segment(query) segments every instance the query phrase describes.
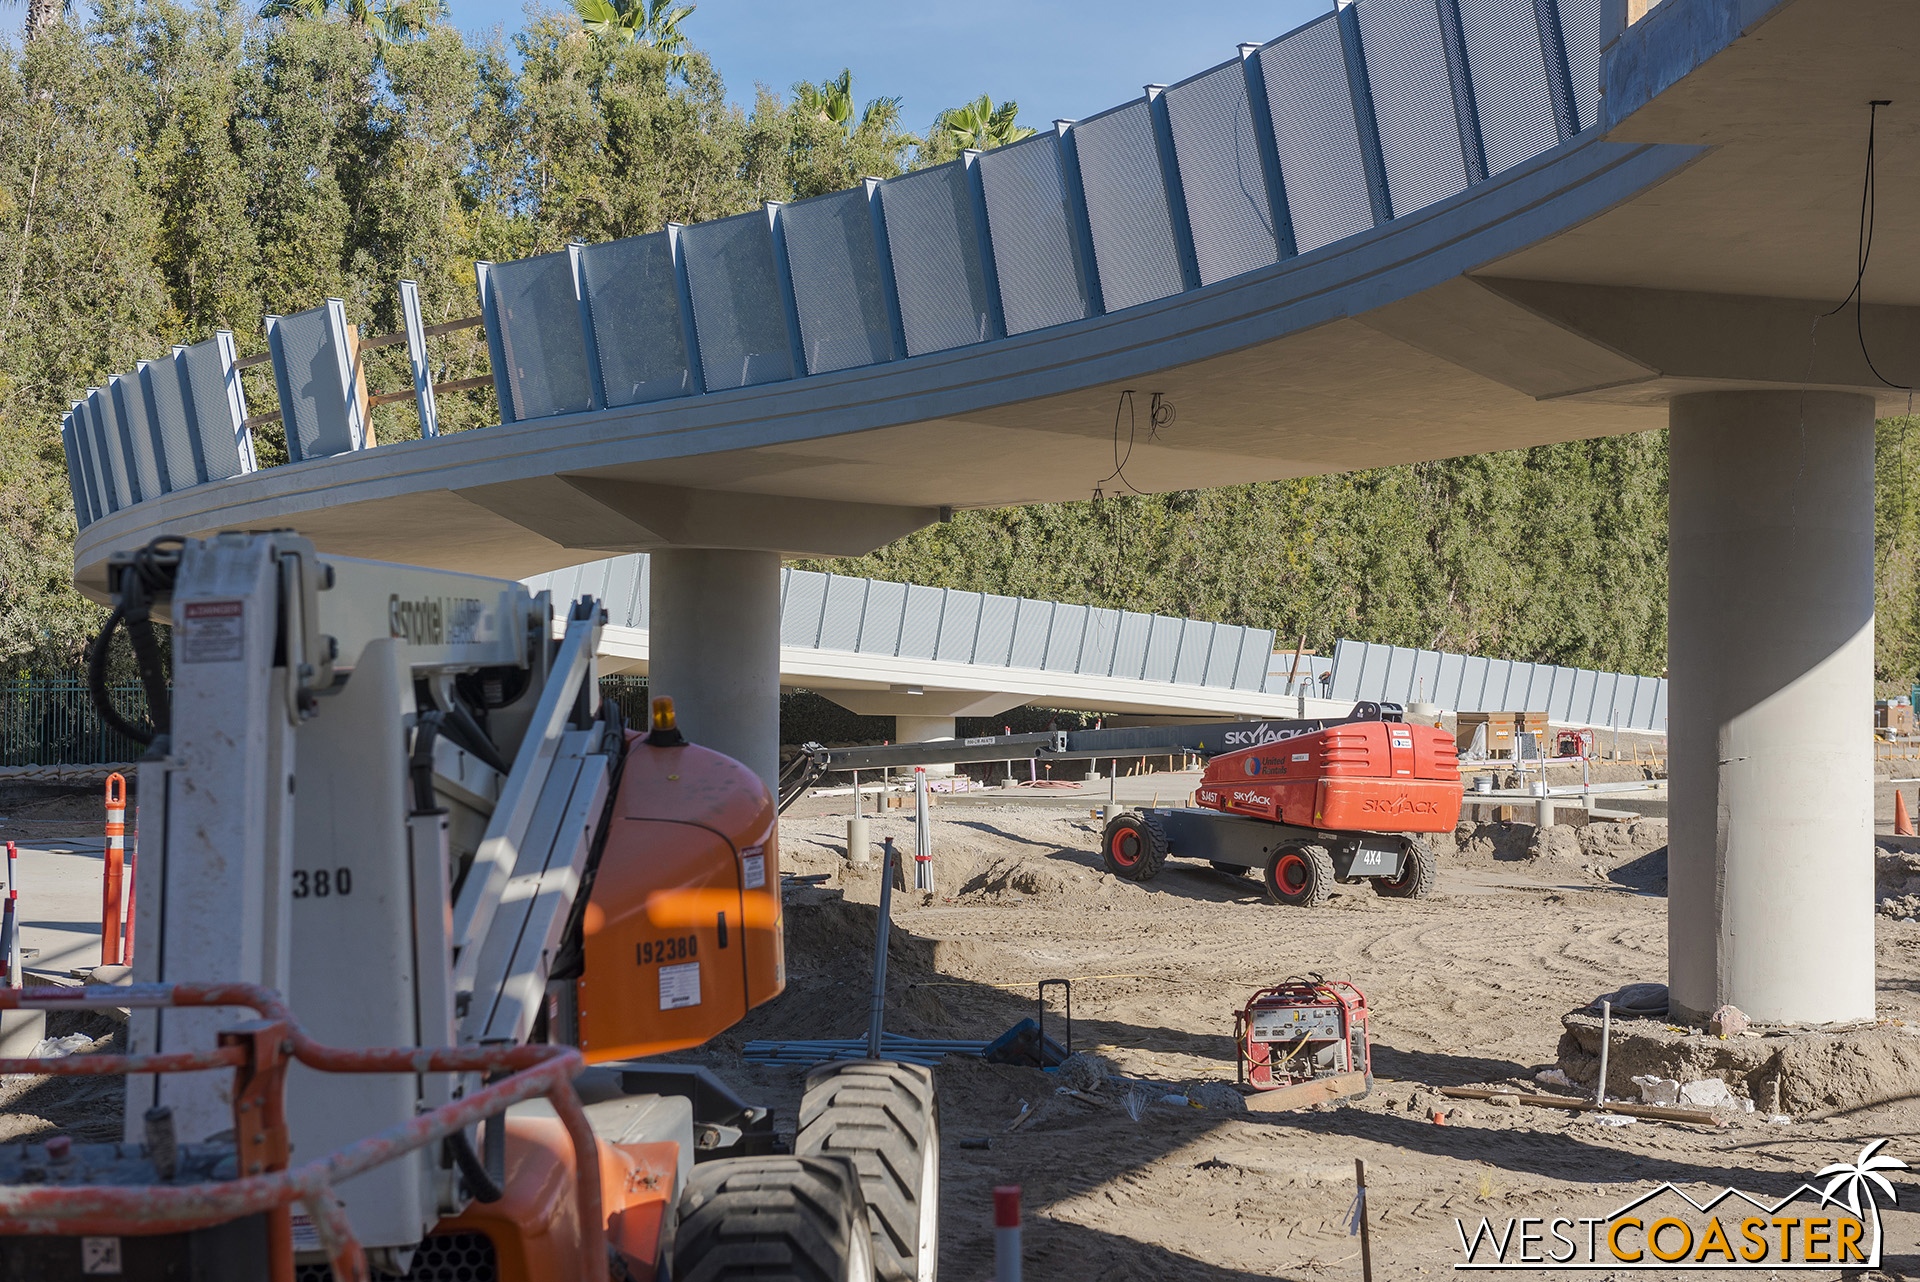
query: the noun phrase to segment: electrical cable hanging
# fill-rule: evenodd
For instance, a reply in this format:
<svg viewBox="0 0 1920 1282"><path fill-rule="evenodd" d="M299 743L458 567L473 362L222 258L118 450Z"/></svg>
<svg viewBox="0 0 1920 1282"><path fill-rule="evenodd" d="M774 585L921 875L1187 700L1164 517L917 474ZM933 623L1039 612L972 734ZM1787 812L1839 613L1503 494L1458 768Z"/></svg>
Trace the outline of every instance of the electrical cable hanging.
<svg viewBox="0 0 1920 1282"><path fill-rule="evenodd" d="M1849 294L1832 309L1816 317L1813 327L1816 335L1819 323L1843 311L1850 302L1854 305L1856 337L1863 358L1870 372L1886 387L1913 392L1913 387L1893 382L1880 372L1872 359L1864 337L1864 279L1872 253L1877 209L1876 140L1878 107L1892 104L1889 100L1873 100L1870 104L1869 134L1866 151L1856 256L1856 276Z"/></svg>

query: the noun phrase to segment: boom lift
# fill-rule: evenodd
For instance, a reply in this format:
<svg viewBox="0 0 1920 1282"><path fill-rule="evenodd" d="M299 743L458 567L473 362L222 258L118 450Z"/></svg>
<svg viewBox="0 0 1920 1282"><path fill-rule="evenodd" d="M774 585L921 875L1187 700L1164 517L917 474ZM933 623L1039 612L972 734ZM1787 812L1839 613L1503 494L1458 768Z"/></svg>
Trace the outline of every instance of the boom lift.
<svg viewBox="0 0 1920 1282"><path fill-rule="evenodd" d="M937 763L990 762L1028 757L1052 761L1186 752L1209 759L1193 806L1125 811L1110 816L1103 833L1102 858L1110 873L1137 882L1155 877L1169 855L1205 860L1222 873L1262 875L1269 897L1278 903L1309 907L1326 902L1335 884L1368 881L1385 897L1418 898L1430 893L1437 877L1437 858L1418 834L1449 831L1457 824L1463 795L1454 738L1442 729L1406 721L1401 705L1359 702L1346 717L1060 731L842 749L807 744L780 781L783 810L826 771L895 768Z"/></svg>
<svg viewBox="0 0 1920 1282"><path fill-rule="evenodd" d="M589 597L568 607L556 641L552 603L515 582L320 554L298 534L278 532L160 540L112 559L113 614L95 652L96 699L107 640L125 627L156 714L139 780L146 844L138 864L139 953L131 987L0 991L0 1007L129 1007L129 1054L94 1066L129 1073L124 1143L0 1147L0 1278L69 1279L105 1272L210 1282L368 1277L544 1279L934 1279L938 1208L938 1115L928 1070L873 1060L824 1065L809 1076L793 1152L786 1151L768 1109L748 1106L706 1070L645 1058L700 1045L784 989L776 806L764 783L737 762L686 741L663 698L644 732L599 698L594 655L604 614ZM171 699L151 621L173 622ZM0 1071L76 1071L75 1061L9 1061Z"/></svg>

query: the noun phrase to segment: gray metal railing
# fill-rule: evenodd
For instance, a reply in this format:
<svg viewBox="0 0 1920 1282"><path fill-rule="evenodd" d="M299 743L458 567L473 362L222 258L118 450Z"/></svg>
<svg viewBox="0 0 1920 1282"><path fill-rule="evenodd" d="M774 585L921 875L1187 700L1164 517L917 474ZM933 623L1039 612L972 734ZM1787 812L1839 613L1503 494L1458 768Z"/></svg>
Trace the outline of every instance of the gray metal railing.
<svg viewBox="0 0 1920 1282"><path fill-rule="evenodd" d="M623 240L475 267L502 424L709 393L900 360L1119 311L1316 251L1463 191L1599 125L1601 51L1626 25L1622 0L1358 0L1182 82L1012 146L826 196ZM81 525L162 493L255 470L250 421L239 374L263 357L236 360L233 335L223 332L90 391L61 423L72 494ZM414 396L426 438L438 434L425 344L442 327L420 325L417 291L404 281L405 332L356 344L337 302L268 322L275 382L294 461L372 448L367 405ZM416 387L366 398L360 347L405 341Z"/></svg>
<svg viewBox="0 0 1920 1282"><path fill-rule="evenodd" d="M1423 700L1453 712L1544 711L1553 722L1664 733L1667 725L1668 683L1666 679L1471 656L1379 644L1341 640L1335 647L1331 693L1334 698L1408 703Z"/></svg>
<svg viewBox="0 0 1920 1282"><path fill-rule="evenodd" d="M935 588L787 568L782 571L781 639L784 646L887 657L1257 692L1283 686L1286 672L1268 676L1274 641L1272 630L967 591ZM575 600L585 593L602 600L611 628L648 628L649 558L632 554L552 572L525 580L532 591L551 590L555 601Z"/></svg>

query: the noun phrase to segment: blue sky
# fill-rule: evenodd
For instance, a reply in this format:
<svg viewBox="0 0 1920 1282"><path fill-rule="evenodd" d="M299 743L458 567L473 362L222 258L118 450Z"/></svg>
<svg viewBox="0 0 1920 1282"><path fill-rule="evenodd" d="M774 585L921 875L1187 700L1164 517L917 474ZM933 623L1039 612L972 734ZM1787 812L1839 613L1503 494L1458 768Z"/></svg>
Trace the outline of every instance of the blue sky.
<svg viewBox="0 0 1920 1282"><path fill-rule="evenodd" d="M968 4L931 4L921 0L842 0L821 10L758 0L702 0L684 27L694 43L709 52L735 100L748 104L756 81L783 91L797 79L823 79L849 66L859 102L878 96L901 96L906 125L919 132L939 110L990 92L997 101L1012 98L1020 103L1022 123L1040 127L1056 118L1086 116L1139 95L1144 84L1175 81L1232 57L1240 41L1265 42L1332 8L1332 0L1207 0L1198 4L1150 4L1142 0L978 0ZM450 0L453 20L467 30L517 25L519 0Z"/></svg>
<svg viewBox="0 0 1920 1282"><path fill-rule="evenodd" d="M939 110L990 92L997 100L1016 99L1022 123L1041 128L1055 118L1080 118L1138 96L1146 83L1171 83L1230 58L1241 41L1265 42L1332 8L1332 0L1209 0L1184 6L1130 0L975 0L970 4L942 5L900 0L841 0L825 9L807 9L761 0L701 0L685 27L692 40L712 56L735 101L750 105L757 81L784 92L797 79L821 79L851 67L858 102L889 95L902 97L905 124L917 133ZM468 33L517 29L524 21L524 0L448 0L452 21ZM25 4L0 2L0 34L19 31Z"/></svg>

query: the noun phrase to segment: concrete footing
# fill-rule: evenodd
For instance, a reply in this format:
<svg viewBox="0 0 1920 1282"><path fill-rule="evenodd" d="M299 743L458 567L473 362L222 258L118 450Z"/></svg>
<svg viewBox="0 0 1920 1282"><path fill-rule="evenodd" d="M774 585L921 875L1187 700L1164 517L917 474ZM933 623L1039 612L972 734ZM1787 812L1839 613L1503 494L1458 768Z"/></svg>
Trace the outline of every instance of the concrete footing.
<svg viewBox="0 0 1920 1282"><path fill-rule="evenodd" d="M1723 1039L1698 1030L1674 1031L1661 1019L1614 1019L1608 1053L1608 1096L1633 1102L1640 1096L1631 1078L1646 1074L1684 1083L1718 1077L1740 1101L1752 1100L1756 1114L1804 1114L1865 1107L1920 1094L1920 1035L1900 1026L1860 1027L1831 1032L1816 1030L1761 1030ZM1597 1084L1602 1019L1597 1015L1577 1013L1566 1016L1557 1056L1559 1068L1589 1096Z"/></svg>
<svg viewBox="0 0 1920 1282"><path fill-rule="evenodd" d="M1869 1020L1874 1016L1872 747L1867 720L1872 705L1875 402L1864 394L1796 392L1709 392L1677 397L1670 407L1670 987L1675 1017L1696 1019L1727 1002L1764 1024L1816 1024Z"/></svg>

